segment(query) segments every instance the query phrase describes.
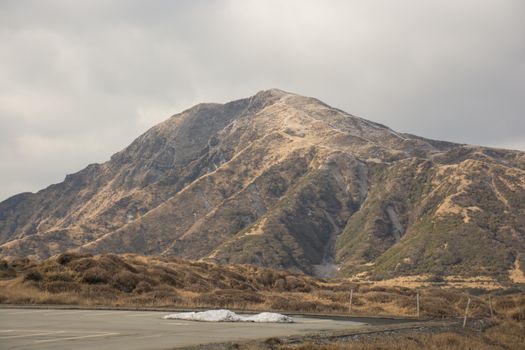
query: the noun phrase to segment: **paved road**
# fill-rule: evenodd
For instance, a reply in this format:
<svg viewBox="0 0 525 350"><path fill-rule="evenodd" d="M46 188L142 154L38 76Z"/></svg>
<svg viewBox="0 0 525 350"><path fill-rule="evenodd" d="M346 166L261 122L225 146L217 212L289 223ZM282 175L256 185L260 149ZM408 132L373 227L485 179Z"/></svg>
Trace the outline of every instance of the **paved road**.
<svg viewBox="0 0 525 350"><path fill-rule="evenodd" d="M290 324L219 323L211 323L161 319L168 312L136 311L43 309L14 309L0 309L0 349L98 349L125 350L144 349L167 349L180 346L231 341L264 338L276 336L297 335L327 330L340 330L361 326L365 324L351 321L301 317L294 317L296 323Z"/></svg>

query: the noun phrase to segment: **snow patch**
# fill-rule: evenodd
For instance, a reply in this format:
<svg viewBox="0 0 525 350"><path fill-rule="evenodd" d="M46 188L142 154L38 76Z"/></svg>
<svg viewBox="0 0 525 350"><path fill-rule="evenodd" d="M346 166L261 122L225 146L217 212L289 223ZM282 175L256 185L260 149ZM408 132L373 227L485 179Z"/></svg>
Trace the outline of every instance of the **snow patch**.
<svg viewBox="0 0 525 350"><path fill-rule="evenodd" d="M260 313L255 315L242 317L244 321L248 322L271 323L292 323L295 321L291 317L277 313L265 312Z"/></svg>
<svg viewBox="0 0 525 350"><path fill-rule="evenodd" d="M229 310L222 309L220 310L210 310L202 312L187 312L170 314L163 317L165 319L173 319L197 321L212 322L246 322L269 323L292 323L294 322L293 318L277 313L265 312L250 316L241 316Z"/></svg>

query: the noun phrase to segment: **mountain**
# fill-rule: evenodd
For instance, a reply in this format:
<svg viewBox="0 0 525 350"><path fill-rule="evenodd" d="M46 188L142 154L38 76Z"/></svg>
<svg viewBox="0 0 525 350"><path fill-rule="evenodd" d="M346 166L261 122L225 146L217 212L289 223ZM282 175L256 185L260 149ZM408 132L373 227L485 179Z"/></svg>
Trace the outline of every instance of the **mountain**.
<svg viewBox="0 0 525 350"><path fill-rule="evenodd" d="M207 260L223 263L245 263L282 268L321 276L365 274L376 278L427 273L439 275L490 276L506 279L511 269L519 275L525 262L525 152L456 144L396 132L385 126L353 116L315 99L274 89L260 92L251 97L223 104L199 104L153 127L104 164L94 164L37 193L22 193L0 203L0 254L7 258L28 257L40 259L69 250L85 253L125 253Z"/></svg>

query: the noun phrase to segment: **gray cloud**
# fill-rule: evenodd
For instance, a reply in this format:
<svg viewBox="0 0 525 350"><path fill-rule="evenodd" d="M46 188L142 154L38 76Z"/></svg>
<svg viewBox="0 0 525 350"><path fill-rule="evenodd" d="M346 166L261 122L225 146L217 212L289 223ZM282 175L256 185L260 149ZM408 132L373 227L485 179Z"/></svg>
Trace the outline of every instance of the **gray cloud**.
<svg viewBox="0 0 525 350"><path fill-rule="evenodd" d="M275 87L315 97L351 113L388 125L397 130L437 139L525 150L525 34L525 3L519 0L447 1L258 1L4 1L0 6L0 200L21 191L33 191L63 179L64 175L75 171L92 162L102 162L152 125L198 102L209 101L222 102L251 95L259 90Z"/></svg>

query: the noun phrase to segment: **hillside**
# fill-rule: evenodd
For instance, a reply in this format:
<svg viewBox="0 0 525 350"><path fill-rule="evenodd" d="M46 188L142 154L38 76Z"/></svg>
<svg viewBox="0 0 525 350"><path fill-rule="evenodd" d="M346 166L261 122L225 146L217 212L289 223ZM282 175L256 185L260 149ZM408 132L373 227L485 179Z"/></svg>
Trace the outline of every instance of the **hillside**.
<svg viewBox="0 0 525 350"><path fill-rule="evenodd" d="M525 152L448 143L395 132L387 127L356 117L311 98L276 90L267 90L248 98L224 104L200 104L172 117L149 130L105 163L92 165L37 193L22 193L0 203L0 255L7 258L28 257L42 259L69 250L85 253L132 253L165 257L178 257L225 263L244 263L281 268L320 276L367 274L376 278L428 273L438 275L491 276L506 280L511 270L521 279L525 259Z"/></svg>
<svg viewBox="0 0 525 350"><path fill-rule="evenodd" d="M523 321L525 296L522 288L512 288L499 284L487 284L481 288L472 288L473 284L451 281L421 283L417 288L369 281L350 282L346 279L319 279L301 274L292 274L287 271L246 265L223 265L172 258L149 257L127 254L122 255L110 254L97 255L66 253L37 262L29 260L0 261L0 304L40 304L126 307L227 308L347 314L351 292L353 295L352 314L359 315L415 316L416 293L420 293L422 317L455 317L461 315L467 298L472 298L471 312L474 317L490 317L488 299L491 295L498 316L506 315L517 321Z"/></svg>

